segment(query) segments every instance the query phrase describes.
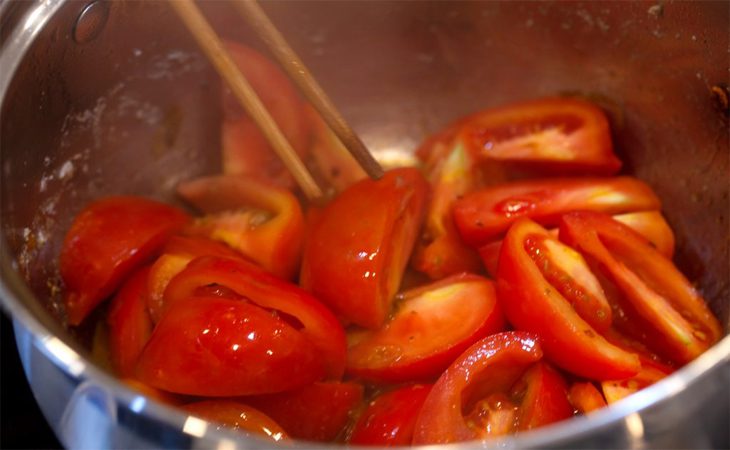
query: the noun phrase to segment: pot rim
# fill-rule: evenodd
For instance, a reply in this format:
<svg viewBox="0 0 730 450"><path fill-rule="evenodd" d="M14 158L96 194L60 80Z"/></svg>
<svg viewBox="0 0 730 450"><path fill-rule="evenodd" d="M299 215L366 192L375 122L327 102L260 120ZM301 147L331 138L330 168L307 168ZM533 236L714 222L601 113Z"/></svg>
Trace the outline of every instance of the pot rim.
<svg viewBox="0 0 730 450"><path fill-rule="evenodd" d="M208 442L216 442L225 447L250 439L256 442L264 442L256 435L245 436L238 432L212 427L185 429L190 417L177 409L153 400L149 400L91 362L52 332L50 328L31 312L26 305L38 301L17 271L17 265L9 252L5 236L0 237L0 304L5 311L32 334L35 346L56 363L64 372L80 382L89 381L111 390L118 404L139 414L148 415L157 420L178 427L181 432ZM730 335L726 335L723 339L693 361L666 378L622 400L589 415L579 416L549 426L496 439L450 444L439 448L465 449L476 446L486 448L542 447L553 446L593 433L622 421L626 422L626 428L638 442L644 436L640 413L667 400L707 375L730 364ZM42 29L67 1L63 0L36 0L24 13L0 48L0 85L0 109L4 103L7 91L19 65ZM0 2L0 24L9 10L19 2ZM298 448L322 448L323 444L295 441ZM334 444L325 444L328 447L342 447Z"/></svg>

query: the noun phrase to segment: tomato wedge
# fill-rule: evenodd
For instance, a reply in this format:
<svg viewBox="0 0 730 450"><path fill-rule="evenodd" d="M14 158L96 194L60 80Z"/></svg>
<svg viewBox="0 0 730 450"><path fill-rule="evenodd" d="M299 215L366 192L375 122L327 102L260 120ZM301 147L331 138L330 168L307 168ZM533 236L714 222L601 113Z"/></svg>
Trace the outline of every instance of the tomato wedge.
<svg viewBox="0 0 730 450"><path fill-rule="evenodd" d="M479 341L467 350L442 374L428 395L416 421L413 440L414 445L451 443L482 438L486 434L471 421L467 422L464 414L473 409L478 400L499 392L509 392L510 388L520 377L531 364L541 359L542 351L535 335L530 333L517 331L494 334Z"/></svg>
<svg viewBox="0 0 730 450"><path fill-rule="evenodd" d="M563 249L557 251L559 244L541 227L528 219L521 219L510 228L502 244L497 277L497 291L499 300L509 322L518 329L537 333L542 339L543 348L548 359L565 370L587 378L601 380L627 377L636 374L640 368L638 356L615 346L602 337L593 325L605 330L611 323L611 309L595 279L583 260L573 258L575 251Z"/></svg>
<svg viewBox="0 0 730 450"><path fill-rule="evenodd" d="M150 315L155 323L159 321L163 311L164 301L163 294L170 280L185 268L190 261L201 256L216 256L232 258L236 258L241 255L225 245L209 239L196 237L178 236L172 236L164 247L162 254L151 267L148 279L148 306Z"/></svg>
<svg viewBox="0 0 730 450"><path fill-rule="evenodd" d="M614 177L612 178L563 178L528 180L508 183L480 190L467 195L455 202L453 211L454 220L462 238L469 245L479 247L497 239L520 217L528 217L545 226L557 225L562 214L576 210L594 210L614 214L660 209L660 202L650 187L635 178L627 177Z"/></svg>
<svg viewBox="0 0 730 450"><path fill-rule="evenodd" d="M605 401L609 404L614 403L653 384L671 374L672 370L660 364L652 363L650 361L642 360L642 367L638 374L627 379L603 381L601 385Z"/></svg>
<svg viewBox="0 0 730 450"><path fill-rule="evenodd" d="M433 185L432 194L427 210L424 229L415 249L412 261L413 268L426 274L432 279L439 279L462 272L480 272L481 263L476 252L462 242L454 224L451 211L454 201L464 194L474 189L477 183L473 158L468 153L460 141L455 141L450 151L442 162L429 173L429 182Z"/></svg>
<svg viewBox="0 0 730 450"><path fill-rule="evenodd" d="M157 325L138 362L137 375L141 381L159 389L181 394L216 397L250 395L277 392L301 387L320 379L324 373L322 358L317 347L302 333L280 318L273 315L268 311L245 301L214 297L189 297L173 303Z"/></svg>
<svg viewBox="0 0 730 450"><path fill-rule="evenodd" d="M60 258L60 272L67 290L64 299L69 325L79 325L97 305L116 290L126 277L158 252L171 234L183 227L188 220L188 216L179 209L145 198L129 196L104 197L91 203L77 215L63 242Z"/></svg>
<svg viewBox="0 0 730 450"><path fill-rule="evenodd" d="M376 396L367 406L357 419L348 440L351 445L390 446L407 446L411 444L416 420L425 400L433 385L414 384L399 388Z"/></svg>
<svg viewBox="0 0 730 450"><path fill-rule="evenodd" d="M658 252L647 240L627 226L606 215L587 212L576 212L564 215L560 227L560 239L582 252L614 287L620 291L619 306L634 324L639 324L648 346L653 350L672 361L682 364L689 362L722 338L722 329L719 322L709 309L702 298L671 261Z"/></svg>
<svg viewBox="0 0 730 450"><path fill-rule="evenodd" d="M568 395L570 402L578 413L585 414L602 408L607 405L606 401L603 396L598 390L593 383L587 382L575 382L570 387Z"/></svg>
<svg viewBox="0 0 730 450"><path fill-rule="evenodd" d="M629 226L644 237L661 253L670 259L673 254L675 241L673 232L662 215L659 211L643 211L641 212L613 215L614 219ZM489 274L496 276L499 256L502 240L498 240L485 245L479 248L479 254ZM547 231L552 235L558 237L558 227Z"/></svg>
<svg viewBox="0 0 730 450"><path fill-rule="evenodd" d="M187 201L208 215L194 221L187 229L188 233L205 236L223 242L276 275L285 279L292 279L297 272L301 254L305 225L302 210L296 197L289 191L255 179L228 175L204 177L178 185L178 193Z"/></svg>
<svg viewBox="0 0 730 450"><path fill-rule="evenodd" d="M396 382L426 379L437 376L461 353L479 339L502 330L506 324L497 300L492 282L476 275L461 274L403 293L391 317L381 329L350 333L347 366L347 373L367 380Z"/></svg>
<svg viewBox="0 0 730 450"><path fill-rule="evenodd" d="M185 411L190 414L235 430L253 433L264 437L276 442L288 439L287 433L272 419L265 414L250 406L236 401L226 400L205 400L181 406Z"/></svg>
<svg viewBox="0 0 730 450"><path fill-rule="evenodd" d="M348 321L369 328L376 328L382 325L389 312L393 297L398 289L422 221L428 186L420 172L414 168L401 168L388 171L379 181L365 179L348 188L326 206L310 229L306 240L300 280L301 285L330 307L334 312Z"/></svg>
<svg viewBox="0 0 730 450"><path fill-rule="evenodd" d="M243 175L268 181L285 188L295 188L294 179L276 154L270 147L267 141L250 117L245 114L237 99L224 83L222 93L224 118L221 131L223 170L224 174ZM247 79L295 151L303 158L307 153L310 134L308 121L303 112L303 104L294 87L289 80L273 62L252 49L228 40L225 45L235 63Z"/></svg>
<svg viewBox="0 0 730 450"><path fill-rule="evenodd" d="M536 428L569 418L573 415L573 409L568 400L567 387L565 380L557 371L544 361L540 361L530 367L517 384L512 389L512 395L520 405L517 421L517 429L522 431Z"/></svg>
<svg viewBox="0 0 730 450"><path fill-rule="evenodd" d="M107 317L107 323L109 327L109 349L112 365L116 372L123 377L133 376L138 358L152 333L153 325L147 306L148 287L147 282L150 268L143 268L130 277L114 297L111 302Z"/></svg>
<svg viewBox="0 0 730 450"><path fill-rule="evenodd" d="M282 280L245 260L213 257L201 257L190 262L185 269L171 280L164 294L165 308L171 308L174 304L195 294L200 287L218 285L225 287L261 307L284 314L301 324L301 331L316 347L325 363L328 377L338 380L344 372L346 347L344 331L341 325L328 309L319 301L297 286Z"/></svg>
<svg viewBox="0 0 730 450"><path fill-rule="evenodd" d="M621 168L621 162L614 154L607 117L601 109L589 102L574 98L545 98L489 109L469 117L461 127L460 134L472 151L484 159L531 164L544 171L553 171L600 175L613 175Z"/></svg>
<svg viewBox="0 0 730 450"><path fill-rule="evenodd" d="M311 441L326 442L334 440L346 426L354 409L363 401L363 388L361 384L350 382L318 382L292 391L246 398L245 401L274 419L294 438Z"/></svg>

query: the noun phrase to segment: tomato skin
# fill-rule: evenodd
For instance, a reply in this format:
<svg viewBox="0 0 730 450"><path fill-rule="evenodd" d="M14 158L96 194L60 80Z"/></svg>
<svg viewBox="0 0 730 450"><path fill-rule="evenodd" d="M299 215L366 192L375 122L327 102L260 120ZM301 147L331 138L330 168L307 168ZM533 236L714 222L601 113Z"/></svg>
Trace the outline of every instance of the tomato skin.
<svg viewBox="0 0 730 450"><path fill-rule="evenodd" d="M411 444L416 420L425 400L433 385L414 384L399 388L379 395L372 400L358 418L348 441L352 445L389 446L407 446Z"/></svg>
<svg viewBox="0 0 730 450"><path fill-rule="evenodd" d="M568 400L566 382L557 371L544 361L540 361L530 367L522 377L522 381L527 387L519 409L518 430L528 430L536 428L569 418L573 415L573 409Z"/></svg>
<svg viewBox="0 0 730 450"><path fill-rule="evenodd" d="M327 376L332 379L339 379L344 372L346 347L344 330L341 325L328 309L319 301L297 286L280 279L251 263L241 259L210 257L200 257L188 263L187 267L170 281L164 293L164 309L172 307L175 303L192 295L201 287L215 284L225 287L266 309L279 311L296 319L302 326L301 331L318 349L326 367Z"/></svg>
<svg viewBox="0 0 730 450"><path fill-rule="evenodd" d="M528 180L508 183L480 190L467 195L455 202L453 210L455 223L463 240L471 246L479 247L501 237L511 224L521 217L527 217L545 226L557 225L562 214L575 210L594 210L614 214L660 209L660 202L649 186L634 178L628 177L614 177L612 178L561 178Z"/></svg>
<svg viewBox="0 0 730 450"><path fill-rule="evenodd" d="M526 251L526 241L532 233L548 235L546 231L528 219L521 219L511 227L504 240L500 255L497 277L497 291L499 300L509 322L518 329L533 332L539 335L547 358L556 365L570 372L587 378L601 380L627 377L636 374L641 366L637 356L611 344L604 338L575 311L563 294L546 280L536 264Z"/></svg>
<svg viewBox="0 0 730 450"><path fill-rule="evenodd" d="M310 229L306 240L300 280L301 285L346 320L366 328L376 328L382 325L389 311L391 303L399 285L423 218L428 185L418 170L414 168L401 168L388 171L379 181L365 179L348 188L326 206Z"/></svg>
<svg viewBox="0 0 730 450"><path fill-rule="evenodd" d="M187 404L182 407L187 413L232 429L256 434L276 442L289 439L289 437L279 424L262 412L246 404L230 400L206 400Z"/></svg>
<svg viewBox="0 0 730 450"><path fill-rule="evenodd" d="M454 224L451 211L454 201L462 195L474 189L478 183L474 159L466 150L459 140L450 145L450 151L441 162L428 173L428 178L433 187L432 195L427 208L424 229L415 249L412 259L413 268L426 274L434 280L462 272L480 272L481 263L475 251L462 242Z"/></svg>
<svg viewBox="0 0 730 450"><path fill-rule="evenodd" d="M69 325L79 325L99 303L115 291L124 279L159 250L171 234L183 227L189 217L179 209L145 198L129 196L116 196L99 199L86 206L76 217L63 242L60 258L60 272L67 290L64 299Z"/></svg>
<svg viewBox="0 0 730 450"><path fill-rule="evenodd" d="M147 284L149 273L149 268L142 268L129 278L112 300L107 315L107 323L109 327L109 348L112 365L117 373L123 377L129 377L133 375L140 354L152 334L153 324L147 308L148 289Z"/></svg>
<svg viewBox="0 0 730 450"><path fill-rule="evenodd" d="M349 420L351 411L363 401L363 387L359 383L349 382L317 382L310 385L291 391L246 398L245 401L271 417L284 428L292 438L310 441L327 442L334 440L344 428Z"/></svg>
<svg viewBox="0 0 730 450"><path fill-rule="evenodd" d="M490 109L470 116L461 127L460 133L472 152L484 159L535 165L543 171L553 171L600 175L613 175L621 168L621 161L614 155L607 118L601 109L589 102L573 98L543 98Z"/></svg>
<svg viewBox="0 0 730 450"><path fill-rule="evenodd" d="M216 256L234 258L240 257L238 253L226 246L215 241L198 237L172 236L164 247L162 254L151 267L148 279L148 308L153 321L157 323L162 315L164 304L164 292L170 280L185 268L190 261L201 256Z"/></svg>
<svg viewBox="0 0 730 450"><path fill-rule="evenodd" d="M589 382L575 382L570 386L568 396L571 404L572 404L576 411L582 414L586 414L604 407L607 405L606 401L603 396L593 384Z"/></svg>
<svg viewBox="0 0 730 450"><path fill-rule="evenodd" d="M535 334L516 331L495 334L480 340L467 350L445 371L434 385L427 397L416 421L413 440L413 445L452 443L480 438L478 431L468 425L464 418L463 413L478 394L484 398L491 393L507 391L512 384L518 379L530 364L540 360L543 354Z"/></svg>
<svg viewBox="0 0 730 450"><path fill-rule="evenodd" d="M251 118L247 116L229 88L224 84L222 93L224 118L221 128L223 170L224 174L241 175L266 180L285 188L295 188L295 183L293 178ZM310 134L309 124L303 113L303 104L294 87L289 80L273 62L252 49L236 43L228 41L225 46L235 63L245 76L295 151L303 158L307 153Z"/></svg>
<svg viewBox="0 0 730 450"><path fill-rule="evenodd" d="M504 329L505 321L496 297L493 282L475 275L459 274L404 293L396 311L381 329L350 333L347 369L347 373L374 382L398 382L420 380L438 376L455 358L476 341Z"/></svg>
<svg viewBox="0 0 730 450"><path fill-rule="evenodd" d="M671 259L674 252L675 239L673 232L662 215L659 211L643 211L641 212L613 215L614 219L629 226L645 238L662 254ZM496 276L500 249L503 241L499 240L487 244L479 248L479 254L489 274ZM558 236L558 228L548 230L550 234L556 237Z"/></svg>
<svg viewBox="0 0 730 450"><path fill-rule="evenodd" d="M196 220L186 231L191 234L205 236L225 243L274 274L284 279L292 279L298 270L305 228L304 217L300 204L294 195L289 191L255 179L228 175L204 177L178 185L178 193L197 208L207 213L205 217Z"/></svg>
<svg viewBox="0 0 730 450"><path fill-rule="evenodd" d="M560 239L579 250L594 264L612 286L606 286L612 290L619 289L620 305L628 319L629 326L640 326L647 345L653 350L672 361L681 364L689 362L718 341L722 335L722 329L719 322L709 309L702 298L671 261L658 252L647 240L627 226L603 214L587 212L574 212L563 216L560 226Z"/></svg>
<svg viewBox="0 0 730 450"><path fill-rule="evenodd" d="M285 322L259 307L244 301L215 297L189 297L172 304L156 327L138 362L137 373L139 379L153 387L180 394L217 397L249 395L278 392L303 386L321 378L325 372L318 350L308 338Z"/></svg>
<svg viewBox="0 0 730 450"><path fill-rule="evenodd" d="M646 360L642 360L642 367L638 374L630 378L619 380L609 380L601 382L601 388L607 404L612 404L638 391L647 387L671 374L673 370L660 364L654 364Z"/></svg>

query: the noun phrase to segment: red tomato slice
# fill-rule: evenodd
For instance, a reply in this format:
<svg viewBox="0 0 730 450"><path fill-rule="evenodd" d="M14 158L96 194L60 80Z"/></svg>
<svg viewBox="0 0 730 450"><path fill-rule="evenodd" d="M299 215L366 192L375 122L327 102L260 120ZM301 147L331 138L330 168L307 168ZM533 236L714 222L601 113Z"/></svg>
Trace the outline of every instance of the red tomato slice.
<svg viewBox="0 0 730 450"><path fill-rule="evenodd" d="M568 396L571 403L577 412L582 414L586 414L604 407L607 405L606 401L603 396L598 390L593 383L587 382L575 382L570 387Z"/></svg>
<svg viewBox="0 0 730 450"><path fill-rule="evenodd" d="M347 366L347 373L367 380L395 382L426 379L437 376L461 353L479 339L502 330L505 325L504 317L498 304L492 282L476 275L460 274L404 293L392 316L381 329L350 333Z"/></svg>
<svg viewBox="0 0 730 450"><path fill-rule="evenodd" d="M309 124L303 113L303 104L294 87L289 80L274 63L252 49L233 42L226 42L226 47L237 66L245 76L293 148L303 159L306 154L310 136ZM224 174L244 175L270 181L279 186L290 188L296 187L293 178L252 120L246 115L235 97L225 85L223 85L224 120L222 124L222 142L223 170Z"/></svg>
<svg viewBox="0 0 730 450"><path fill-rule="evenodd" d="M419 171L413 168L401 168L388 171L381 180L375 181L368 179L360 181L342 193L326 206L310 229L306 240L300 280L301 285L330 307L337 314L349 321L368 328L376 328L382 325L388 315L393 298L398 289L422 221L428 186Z"/></svg>
<svg viewBox="0 0 730 450"><path fill-rule="evenodd" d="M308 120L312 131L312 139L309 153L314 164L314 175L324 180L324 185L332 187L337 192L341 192L356 182L367 177L366 173L314 108L307 103L304 108L304 113Z"/></svg>
<svg viewBox="0 0 730 450"><path fill-rule="evenodd" d="M662 255L645 239L629 227L602 214L585 212L576 212L564 215L560 228L560 239L575 247L596 265L606 279L620 291L622 299L620 305L631 321L639 321L649 347L663 356L680 364L689 362L718 341L722 335L722 328L702 298L671 261Z"/></svg>
<svg viewBox="0 0 730 450"><path fill-rule="evenodd" d="M122 196L104 198L91 203L77 215L63 242L60 258L60 272L66 288L65 303L69 325L79 325L99 303L115 291L128 275L153 256L164 244L169 236L188 222L188 216L178 209L155 201L137 197Z"/></svg>
<svg viewBox="0 0 730 450"><path fill-rule="evenodd" d="M109 348L112 365L117 373L123 377L133 376L138 358L152 333L153 325L147 306L148 288L147 284L149 272L149 268L144 268L133 274L111 301L107 317L107 323L109 327Z"/></svg>
<svg viewBox="0 0 730 450"><path fill-rule="evenodd" d="M227 428L257 434L276 442L289 439L286 433L279 424L262 412L250 406L239 402L228 400L205 400L181 406L187 413L209 421L215 422Z"/></svg>
<svg viewBox="0 0 730 450"><path fill-rule="evenodd" d="M350 382L318 382L292 391L247 398L245 401L275 419L289 434L293 438L311 441L327 442L332 441L339 435L348 423L351 413L363 401L363 388L361 384Z"/></svg>
<svg viewBox="0 0 730 450"><path fill-rule="evenodd" d="M216 256L234 258L240 256L237 252L226 246L217 242L204 238L177 236L172 236L164 248L162 254L151 267L148 279L148 286L149 294L147 299L149 311L153 321L158 322L161 317L164 303L163 294L170 280L185 268L191 260L201 256Z"/></svg>
<svg viewBox="0 0 730 450"><path fill-rule="evenodd" d="M672 257L674 250L674 236L673 232L662 215L659 211L644 211L640 212L614 215L614 219L629 226L648 240L657 250L668 258ZM502 240L498 240L485 245L479 248L479 254L489 274L496 276L500 249L502 244ZM554 228L547 231L554 237L558 237L558 229Z"/></svg>
<svg viewBox="0 0 730 450"><path fill-rule="evenodd" d="M425 400L433 385L416 384L403 387L379 395L369 402L366 408L359 416L354 426L348 442L352 445L388 446L407 446L411 444L416 420Z"/></svg>
<svg viewBox="0 0 730 450"><path fill-rule="evenodd" d="M529 255L532 247L529 240L549 238L547 231L528 219L521 219L511 227L504 240L501 251L498 270L497 285L498 298L509 322L518 329L533 332L540 335L545 353L549 360L565 370L587 378L600 380L622 378L636 374L640 367L638 356L613 345L601 336L585 319L590 317L592 323L598 323L609 317L605 304L606 300L588 302L586 310L572 306L594 297L586 294L589 290L578 280L570 278L566 284L555 286L549 282L541 270L542 265ZM571 261L565 264L579 265L578 261ZM581 272L588 271L584 266ZM565 295L572 296L570 301ZM556 259L563 257L556 254Z"/></svg>
<svg viewBox="0 0 730 450"><path fill-rule="evenodd" d="M444 160L429 173L429 181L433 187L431 199L427 209L424 227L421 238L417 243L412 260L412 266L417 270L427 274L432 279L439 279L462 272L480 272L481 263L476 252L462 242L454 224L451 211L454 201L464 194L474 189L477 183L473 159L460 142L456 141Z"/></svg>
<svg viewBox="0 0 730 450"><path fill-rule="evenodd" d="M474 192L455 202L453 212L456 225L462 238L467 244L478 247L497 239L520 217L528 217L545 226L557 225L562 214L575 210L592 210L615 214L660 209L660 202L649 186L638 180L628 177L614 177L612 178L562 178L530 180L508 183Z"/></svg>
<svg viewBox="0 0 730 450"><path fill-rule="evenodd" d="M545 98L493 108L471 116L461 127L460 133L473 152L485 159L534 164L542 170L554 170L584 174L605 175L615 174L621 167L621 161L614 155L607 118L601 109L589 102L572 98Z"/></svg>
<svg viewBox="0 0 730 450"><path fill-rule="evenodd" d="M250 178L223 175L206 177L183 183L178 186L178 193L197 208L207 213L205 217L198 219L186 230L190 233L201 235L223 242L276 275L285 279L292 279L297 272L300 259L305 226L303 213L296 197L287 190Z"/></svg>
<svg viewBox="0 0 730 450"><path fill-rule="evenodd" d="M244 297L248 300L264 308L282 313L296 320L301 326L301 332L308 337L318 349L321 357L325 363L327 376L333 379L339 379L344 372L346 347L344 331L341 325L328 309L319 301L297 286L280 279L249 262L239 259L203 257L190 262L185 269L171 280L164 294L165 308L169 308L177 302L195 294L198 288L211 285L221 285Z"/></svg>
<svg viewBox="0 0 730 450"><path fill-rule="evenodd" d="M518 402L521 404L518 416L518 430L528 430L536 428L569 418L573 415L573 409L568 400L566 383L562 376L547 363L540 361L530 367L513 389L513 397L521 398Z"/></svg>
<svg viewBox="0 0 730 450"><path fill-rule="evenodd" d="M413 440L414 445L451 443L482 438L484 433L465 420L464 413L470 411L478 400L499 392L506 392L530 365L542 358L542 351L535 335L527 332L503 332L484 338L465 351L442 375L435 384L427 397L416 421Z"/></svg>
<svg viewBox="0 0 730 450"><path fill-rule="evenodd" d="M213 297L191 297L176 301L168 310L157 325L138 362L137 373L140 380L154 387L176 393L200 396L239 396L278 392L304 386L321 378L324 372L319 349L302 333L268 311L245 301Z"/></svg>
<svg viewBox="0 0 730 450"><path fill-rule="evenodd" d="M671 374L671 370L666 369L661 365L655 364L642 360L642 367L640 371L637 375L626 379L605 381L601 383L603 394L607 403L612 404L662 379Z"/></svg>

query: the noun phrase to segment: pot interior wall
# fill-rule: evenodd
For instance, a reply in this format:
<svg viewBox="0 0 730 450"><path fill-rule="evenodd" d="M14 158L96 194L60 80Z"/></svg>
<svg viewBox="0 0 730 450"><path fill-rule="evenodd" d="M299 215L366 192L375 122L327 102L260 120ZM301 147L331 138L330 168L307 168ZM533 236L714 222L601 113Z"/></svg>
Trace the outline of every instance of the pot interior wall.
<svg viewBox="0 0 730 450"><path fill-rule="evenodd" d="M724 2L617 3L503 2L269 2L264 6L368 145L382 160L410 153L423 137L462 115L501 103L549 95L580 95L594 100L610 113L617 151L625 164L624 172L647 181L664 201L664 213L677 234L677 263L702 291L727 328L730 293L728 285L729 144L727 111L719 110L711 88L727 86L728 19L730 6ZM219 81L165 2L107 2L108 20L96 38L82 45L73 40L74 24L85 3L69 2L40 34L19 67L4 99L0 134L2 232L16 265L41 303L58 296L57 257L63 235L75 213L90 199L113 193L141 194L172 201L176 182L219 170ZM237 16L222 2L201 2L225 36L261 48ZM57 314L52 302L48 303L50 313Z"/></svg>

